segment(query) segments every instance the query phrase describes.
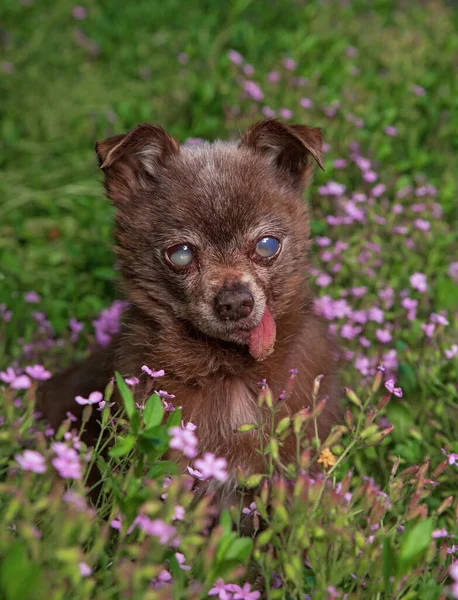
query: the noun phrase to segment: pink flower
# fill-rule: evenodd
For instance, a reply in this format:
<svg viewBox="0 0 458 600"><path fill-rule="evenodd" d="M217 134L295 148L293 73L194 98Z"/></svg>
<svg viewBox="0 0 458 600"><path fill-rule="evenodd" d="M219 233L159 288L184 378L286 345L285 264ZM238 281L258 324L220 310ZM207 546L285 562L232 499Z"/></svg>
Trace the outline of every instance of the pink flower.
<svg viewBox="0 0 458 600"><path fill-rule="evenodd" d="M51 445L52 450L56 453L57 457L52 460L52 464L62 478L67 479L73 479L78 480L82 478L82 472L78 454L74 448L69 448L64 442L57 442Z"/></svg>
<svg viewBox="0 0 458 600"><path fill-rule="evenodd" d="M435 330L435 324L433 323L429 323L431 324L421 324L421 328L425 334L427 338L432 338L433 335Z"/></svg>
<svg viewBox="0 0 458 600"><path fill-rule="evenodd" d="M446 349L445 352L446 357L451 360L453 357L458 356L458 346L457 344L453 344L450 349Z"/></svg>
<svg viewBox="0 0 458 600"><path fill-rule="evenodd" d="M251 586L249 583L245 583L242 588L238 587L240 588L234 593L233 600L258 600L261 595L259 591L251 591Z"/></svg>
<svg viewBox="0 0 458 600"><path fill-rule="evenodd" d="M80 405L91 405L100 403L103 399L103 395L100 391L97 391L90 393L88 398L87 399L81 396L77 396L75 397L75 401Z"/></svg>
<svg viewBox="0 0 458 600"><path fill-rule="evenodd" d="M25 369L26 373L31 377L38 380L46 380L52 377L50 372L45 369L43 365L37 364L33 366L27 366Z"/></svg>
<svg viewBox="0 0 458 600"><path fill-rule="evenodd" d="M425 232L430 230L431 225L430 222L423 219L416 219L414 222L415 227L421 231Z"/></svg>
<svg viewBox="0 0 458 600"><path fill-rule="evenodd" d="M98 405L97 410L100 411L104 410L105 407L109 408L108 409L114 406L115 404L114 402L106 404L108 403L104 400L101 400Z"/></svg>
<svg viewBox="0 0 458 600"><path fill-rule="evenodd" d="M155 378L161 377L165 375L165 371L161 369L156 371L152 370L147 366L143 365L141 368L142 371L150 376L150 377Z"/></svg>
<svg viewBox="0 0 458 600"><path fill-rule="evenodd" d="M369 308L368 313L368 320L376 322L380 324L383 323L384 319L384 311L379 308L374 306L374 307Z"/></svg>
<svg viewBox="0 0 458 600"><path fill-rule="evenodd" d="M243 66L243 71L246 76L251 76L254 74L255 70L252 64L247 64Z"/></svg>
<svg viewBox="0 0 458 600"><path fill-rule="evenodd" d="M4 382L9 384L13 383L17 376L13 368L12 367L8 367L6 371L0 372L0 380Z"/></svg>
<svg viewBox="0 0 458 600"><path fill-rule="evenodd" d="M442 538L450 536L449 535L448 531L444 528L438 530L436 530L432 532L432 538L435 539Z"/></svg>
<svg viewBox="0 0 458 600"><path fill-rule="evenodd" d="M313 103L311 99L304 97L300 99L300 104L302 108L307 109L311 108L313 107Z"/></svg>
<svg viewBox="0 0 458 600"><path fill-rule="evenodd" d="M376 332L376 336L378 340L382 343L388 343L392 341L392 336L390 332L388 330L384 329L377 329Z"/></svg>
<svg viewBox="0 0 458 600"><path fill-rule="evenodd" d="M342 158L338 158L333 161L333 164L334 168L340 169L344 169L347 165L347 161L346 160Z"/></svg>
<svg viewBox="0 0 458 600"><path fill-rule="evenodd" d="M326 247L330 245L331 245L332 242L330 238L326 237L316 237L315 240L318 246L322 247Z"/></svg>
<svg viewBox="0 0 458 600"><path fill-rule="evenodd" d="M361 332L362 328L358 326L354 326L349 323L345 323L342 327L340 331L340 336L345 339L353 339L358 336Z"/></svg>
<svg viewBox="0 0 458 600"><path fill-rule="evenodd" d="M238 52L236 50L230 49L227 54L229 59L233 64L240 65L243 63L243 56Z"/></svg>
<svg viewBox="0 0 458 600"><path fill-rule="evenodd" d="M174 394L170 394L163 390L160 390L156 392L161 398L170 399L176 398Z"/></svg>
<svg viewBox="0 0 458 600"><path fill-rule="evenodd" d="M420 97L426 95L426 93L425 89L421 86L415 84L411 86L411 90L414 94L415 95Z"/></svg>
<svg viewBox="0 0 458 600"><path fill-rule="evenodd" d="M378 178L378 176L376 172L372 171L365 171L363 174L363 178L365 182L371 183L375 182Z"/></svg>
<svg viewBox="0 0 458 600"><path fill-rule="evenodd" d="M156 519L152 520L146 516L140 515L135 519L134 523L143 531L147 534L159 538L159 542L164 545L171 542L176 533L176 528L166 523L160 519Z"/></svg>
<svg viewBox="0 0 458 600"><path fill-rule="evenodd" d="M274 71L275 72L269 72L267 77L269 82L272 83L278 83L279 79L280 81L280 77L279 73Z"/></svg>
<svg viewBox="0 0 458 600"><path fill-rule="evenodd" d="M30 291L24 295L24 298L27 303L38 303L41 301L41 297L34 291Z"/></svg>
<svg viewBox="0 0 458 600"><path fill-rule="evenodd" d="M85 19L87 15L87 9L81 6L75 6L72 11L72 15L75 19L79 20L83 20Z"/></svg>
<svg viewBox="0 0 458 600"><path fill-rule="evenodd" d="M448 454L447 453L442 447L441 451L448 459L448 464L451 465L458 465L458 454L454 453Z"/></svg>
<svg viewBox="0 0 458 600"><path fill-rule="evenodd" d="M31 387L32 383L30 379L27 375L22 375L18 377L10 384L10 385L12 389L22 390L27 389Z"/></svg>
<svg viewBox="0 0 458 600"><path fill-rule="evenodd" d="M331 282L332 284L332 277L325 273L320 273L316 280L316 284L321 287L327 287Z"/></svg>
<svg viewBox="0 0 458 600"><path fill-rule="evenodd" d="M395 395L400 398L404 395L401 388L399 387L395 387L395 383L394 380L390 379L385 382L385 387L390 393Z"/></svg>
<svg viewBox="0 0 458 600"><path fill-rule="evenodd" d="M393 126L386 126L384 130L385 134L392 137L397 136L398 132L397 128Z"/></svg>
<svg viewBox="0 0 458 600"><path fill-rule="evenodd" d="M185 515L185 510L183 506L177 505L175 506L174 515L174 520L183 520Z"/></svg>
<svg viewBox="0 0 458 600"><path fill-rule="evenodd" d="M133 386L138 384L139 383L139 379L137 377L133 376L134 377L129 377L124 380L127 385L129 385Z"/></svg>
<svg viewBox="0 0 458 600"><path fill-rule="evenodd" d="M430 314L430 320L435 323L445 326L449 326L449 322L444 315L435 313Z"/></svg>
<svg viewBox="0 0 458 600"><path fill-rule="evenodd" d="M243 85L245 93L251 98L256 101L260 101L264 98L264 94L258 84L251 80L246 80Z"/></svg>
<svg viewBox="0 0 458 600"><path fill-rule="evenodd" d="M454 281L458 282L458 262L452 262L449 266L448 270L448 274Z"/></svg>
<svg viewBox="0 0 458 600"><path fill-rule="evenodd" d="M200 472L205 480L213 477L219 481L225 481L228 475L226 470L227 466L227 462L225 458L218 458L212 453L207 453L203 454L203 458L197 459L195 462L195 466Z"/></svg>
<svg viewBox="0 0 458 600"><path fill-rule="evenodd" d="M214 584L212 588L209 590L208 595L211 596L217 596L221 600L232 600L232 593L234 590L234 588L239 588L239 586L232 584L225 584L223 579L219 578Z"/></svg>
<svg viewBox="0 0 458 600"><path fill-rule="evenodd" d="M186 565L185 562L185 557L182 553L176 552L175 555L175 557L181 569L187 571L191 570L191 566Z"/></svg>
<svg viewBox="0 0 458 600"><path fill-rule="evenodd" d="M188 466L187 469L187 470L192 477L199 480L203 480L204 478L201 472L196 469L192 469L194 468Z"/></svg>
<svg viewBox="0 0 458 600"><path fill-rule="evenodd" d="M84 577L90 576L92 573L92 569L84 562L79 562L79 568L81 576Z"/></svg>
<svg viewBox="0 0 458 600"><path fill-rule="evenodd" d="M289 109L285 108L281 108L279 111L280 116L284 119L287 120L291 119L293 115L293 112Z"/></svg>
<svg viewBox="0 0 458 600"><path fill-rule="evenodd" d="M197 438L192 430L179 427L172 427L169 431L169 433L172 437L169 443L170 448L182 451L185 456L189 458L194 458L197 454L197 446L198 442Z"/></svg>
<svg viewBox="0 0 458 600"><path fill-rule="evenodd" d="M42 473L46 472L47 468L45 463L45 459L43 455L36 451L30 450L26 450L20 455L15 455L15 459L19 465L21 469L38 473Z"/></svg>
<svg viewBox="0 0 458 600"><path fill-rule="evenodd" d="M290 58L288 58L283 61L283 63L284 67L288 70L292 71L296 69L297 64L296 61Z"/></svg>
<svg viewBox="0 0 458 600"><path fill-rule="evenodd" d="M422 293L426 292L427 290L427 286L426 275L422 273L418 272L415 272L410 278L410 282L413 288Z"/></svg>
<svg viewBox="0 0 458 600"><path fill-rule="evenodd" d="M275 111L269 107L268 106L264 106L262 109L262 112L266 118L271 118L275 116Z"/></svg>

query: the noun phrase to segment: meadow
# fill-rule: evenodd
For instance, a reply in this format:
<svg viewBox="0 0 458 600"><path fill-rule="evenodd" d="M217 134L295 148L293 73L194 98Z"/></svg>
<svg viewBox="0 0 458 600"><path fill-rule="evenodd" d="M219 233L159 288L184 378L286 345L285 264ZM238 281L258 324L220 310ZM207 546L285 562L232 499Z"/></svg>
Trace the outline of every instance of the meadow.
<svg viewBox="0 0 458 600"><path fill-rule="evenodd" d="M247 599L458 599L458 385L458 174L456 169L458 116L458 11L451 1L319 0L263 3L241 0L217 4L208 0L120 3L93 0L80 6L65 0L4 0L0 9L0 586L1 599ZM85 417L99 410L103 433L95 449L87 449L73 429L71 413L57 432L34 419L34 395L39 382L89 351L97 341L105 344L118 329L122 306L112 247L113 208L104 196L93 143L145 121L161 124L182 143L231 138L264 115L324 128L326 172L317 172L304 200L309 204L313 238L310 277L317 299L315 309L327 319L345 354L341 388L345 419L327 440L305 439L303 432L323 410L318 381L312 409L280 424L262 450L266 470L247 479L241 470L238 483L256 495L249 507L224 512L211 527L214 516L208 497L196 497L191 488L198 481L224 478L224 461L197 459L184 475L165 455L170 444L191 458L200 432L181 428L180 410L155 392L143 406L136 406L131 393L136 381L115 380L102 395L86 399ZM88 472L95 463L103 473L103 502L95 509L86 498ZM281 465L277 449L291 431L299 438L297 464ZM258 402L276 411L267 383L260 386ZM123 393L123 412L109 402L115 383ZM254 520L257 536L242 536L241 523L248 517ZM248 423L238 435L268 426ZM322 475L313 479L307 472L319 463ZM160 389L160 376L152 375L152 390ZM294 387L294 370L284 388Z"/></svg>

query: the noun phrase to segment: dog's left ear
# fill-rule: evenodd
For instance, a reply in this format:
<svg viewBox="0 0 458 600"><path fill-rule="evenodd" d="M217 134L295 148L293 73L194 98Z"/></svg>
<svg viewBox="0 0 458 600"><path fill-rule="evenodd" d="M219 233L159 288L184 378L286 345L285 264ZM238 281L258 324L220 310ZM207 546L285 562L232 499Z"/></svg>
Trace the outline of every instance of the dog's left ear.
<svg viewBox="0 0 458 600"><path fill-rule="evenodd" d="M254 124L241 138L240 147L247 147L268 157L280 176L288 183L302 191L311 175L313 168L312 157L320 168L324 170L322 159L322 137L320 128L314 128L303 125L288 125L276 119L266 119Z"/></svg>

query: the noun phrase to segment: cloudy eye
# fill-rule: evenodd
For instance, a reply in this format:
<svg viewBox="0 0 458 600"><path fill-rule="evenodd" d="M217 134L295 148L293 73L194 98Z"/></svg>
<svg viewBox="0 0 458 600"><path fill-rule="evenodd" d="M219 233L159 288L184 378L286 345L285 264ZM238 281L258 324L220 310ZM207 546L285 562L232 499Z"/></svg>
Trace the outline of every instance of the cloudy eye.
<svg viewBox="0 0 458 600"><path fill-rule="evenodd" d="M256 251L257 255L263 258L272 258L277 255L280 249L280 244L279 240L271 236L265 236L258 241L256 245Z"/></svg>
<svg viewBox="0 0 458 600"><path fill-rule="evenodd" d="M178 244L171 247L166 250L165 255L169 263L178 268L185 268L189 266L194 261L195 257L192 249L189 245L185 244Z"/></svg>

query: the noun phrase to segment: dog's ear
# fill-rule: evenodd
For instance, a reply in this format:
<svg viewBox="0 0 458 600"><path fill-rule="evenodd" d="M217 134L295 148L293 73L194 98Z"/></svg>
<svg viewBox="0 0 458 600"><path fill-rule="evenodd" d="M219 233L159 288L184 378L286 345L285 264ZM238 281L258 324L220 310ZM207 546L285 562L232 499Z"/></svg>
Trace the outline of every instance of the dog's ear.
<svg viewBox="0 0 458 600"><path fill-rule="evenodd" d="M306 184L313 169L313 162L309 159L313 158L320 167L324 170L322 159L322 137L320 128L313 128L302 125L288 125L276 119L264 119L254 124L241 138L240 146L247 147L268 157L285 182L302 191Z"/></svg>
<svg viewBox="0 0 458 600"><path fill-rule="evenodd" d="M127 201L145 183L146 179L157 176L158 169L165 164L170 157L180 152L179 143L174 139L161 127L143 123L126 134L113 136L103 141L96 143L95 148L100 167L105 173L105 184L109 197L116 203Z"/></svg>

